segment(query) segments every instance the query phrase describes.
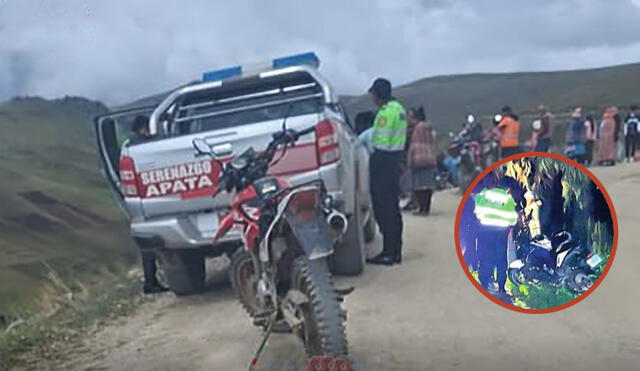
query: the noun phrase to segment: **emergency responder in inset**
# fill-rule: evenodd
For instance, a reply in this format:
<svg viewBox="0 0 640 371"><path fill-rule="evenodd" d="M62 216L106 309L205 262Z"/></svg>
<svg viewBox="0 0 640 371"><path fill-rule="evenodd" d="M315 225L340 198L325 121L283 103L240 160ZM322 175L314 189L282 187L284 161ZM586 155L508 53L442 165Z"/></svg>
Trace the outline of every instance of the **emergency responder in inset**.
<svg viewBox="0 0 640 371"><path fill-rule="evenodd" d="M474 206L473 211L478 221L476 232L476 248L478 263L478 276L480 283L485 290L491 292L493 282L497 282L497 292L492 294L504 301L509 301L505 286L507 276L508 260L507 253L510 233L517 223L521 209L521 204L524 191L514 178L503 176L498 179L497 174L491 173L484 178L478 185L476 189L482 189L474 197Z"/></svg>
<svg viewBox="0 0 640 371"><path fill-rule="evenodd" d="M387 79L377 78L369 90L374 103L378 108L374 121L372 136L372 140L374 151L370 159L370 186L374 215L383 236L383 252L368 261L373 264L390 265L401 262L403 221L399 205L400 187L400 180L407 136L407 122L404 108L392 95L391 83Z"/></svg>
<svg viewBox="0 0 640 371"><path fill-rule="evenodd" d="M148 246L134 237L134 241L135 241L140 250L144 278L143 293L148 294L163 292L168 291L168 288L163 285L158 281L157 276L156 254L153 246ZM151 136L149 132L149 119L145 116L135 116L131 129L132 134L128 139L123 142L123 147L140 143L151 139Z"/></svg>
<svg viewBox="0 0 640 371"><path fill-rule="evenodd" d="M519 137L520 125L518 120L518 116L513 113L511 107L507 106L504 106L501 111L500 120L497 125L497 131L500 139L501 157L504 158L516 154L520 152L519 141Z"/></svg>

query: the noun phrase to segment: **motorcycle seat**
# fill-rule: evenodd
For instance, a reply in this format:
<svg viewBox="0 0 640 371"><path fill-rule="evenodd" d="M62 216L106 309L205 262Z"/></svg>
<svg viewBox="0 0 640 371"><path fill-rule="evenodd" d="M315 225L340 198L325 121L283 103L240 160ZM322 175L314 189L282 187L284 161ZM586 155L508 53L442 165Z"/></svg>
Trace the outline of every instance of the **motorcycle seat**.
<svg viewBox="0 0 640 371"><path fill-rule="evenodd" d="M538 235L531 239L531 244L544 249L548 251L552 251L553 247L552 242L546 236L542 235Z"/></svg>
<svg viewBox="0 0 640 371"><path fill-rule="evenodd" d="M554 235L551 241L552 249L553 253L557 255L563 252L568 250L572 247L571 243L573 239L569 232L564 231L558 233Z"/></svg>

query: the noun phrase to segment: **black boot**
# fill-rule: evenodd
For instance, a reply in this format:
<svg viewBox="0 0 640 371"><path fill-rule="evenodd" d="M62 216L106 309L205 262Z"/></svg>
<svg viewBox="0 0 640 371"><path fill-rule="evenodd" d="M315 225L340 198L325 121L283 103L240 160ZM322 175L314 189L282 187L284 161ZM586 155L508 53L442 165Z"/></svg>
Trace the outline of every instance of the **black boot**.
<svg viewBox="0 0 640 371"><path fill-rule="evenodd" d="M398 250L394 255L394 263L397 264L401 264L402 260L402 254L400 250Z"/></svg>
<svg viewBox="0 0 640 371"><path fill-rule="evenodd" d="M169 289L163 285L156 281L156 282L149 283L145 282L143 286L143 293L146 294L153 294L158 293L165 292L169 291Z"/></svg>
<svg viewBox="0 0 640 371"><path fill-rule="evenodd" d="M393 264L395 260L392 256L383 251L383 252L376 256L370 259L367 259L367 262L371 264L380 265L384 265L389 266Z"/></svg>

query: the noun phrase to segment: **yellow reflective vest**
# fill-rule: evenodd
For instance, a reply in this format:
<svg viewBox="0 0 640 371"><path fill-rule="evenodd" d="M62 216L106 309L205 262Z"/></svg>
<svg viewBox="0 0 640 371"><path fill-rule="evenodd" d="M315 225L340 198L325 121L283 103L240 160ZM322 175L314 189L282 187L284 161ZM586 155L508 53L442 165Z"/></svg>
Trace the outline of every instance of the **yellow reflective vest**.
<svg viewBox="0 0 640 371"><path fill-rule="evenodd" d="M381 106L376 115L374 121L372 137L372 141L374 149L378 150L394 152L404 150L407 139L407 123L405 110L399 102L395 100L391 100Z"/></svg>

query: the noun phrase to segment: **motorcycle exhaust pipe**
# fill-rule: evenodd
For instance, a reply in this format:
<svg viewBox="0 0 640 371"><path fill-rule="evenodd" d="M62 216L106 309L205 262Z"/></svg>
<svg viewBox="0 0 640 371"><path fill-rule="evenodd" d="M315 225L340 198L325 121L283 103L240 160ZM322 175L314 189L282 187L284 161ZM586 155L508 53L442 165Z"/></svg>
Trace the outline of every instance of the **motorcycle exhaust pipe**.
<svg viewBox="0 0 640 371"><path fill-rule="evenodd" d="M346 233L347 227L348 227L348 223L347 219L345 215L337 211L333 210L327 217L327 221L331 228L336 231L342 234Z"/></svg>

